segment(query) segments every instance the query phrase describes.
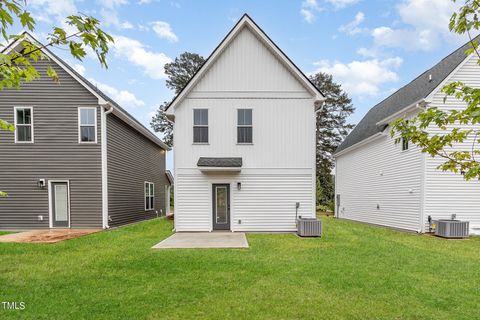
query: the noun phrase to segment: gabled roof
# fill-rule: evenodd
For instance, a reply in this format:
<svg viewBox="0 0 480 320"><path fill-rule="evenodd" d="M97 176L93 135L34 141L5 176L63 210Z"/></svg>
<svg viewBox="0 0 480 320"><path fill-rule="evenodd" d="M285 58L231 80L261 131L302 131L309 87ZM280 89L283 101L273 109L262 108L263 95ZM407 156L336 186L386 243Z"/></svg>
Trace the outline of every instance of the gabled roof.
<svg viewBox="0 0 480 320"><path fill-rule="evenodd" d="M42 47L41 50L44 54L62 68L97 98L99 99L99 105L104 105L108 104L113 107L113 113L128 124L137 131L150 140L165 150L171 150L171 148L162 141L153 133L142 124L112 99L81 75L63 60L56 55L46 47ZM20 41L27 40L38 45L40 48L42 44L27 32L23 32L24 39L18 40L11 43L2 50L2 53L8 52L19 45Z"/></svg>
<svg viewBox="0 0 480 320"><path fill-rule="evenodd" d="M207 71L215 62L221 54L241 31L244 27L248 27L272 52L289 69L297 80L319 101L325 100L324 96L307 77L289 58L268 36L247 14L244 14L240 20L235 25L215 49L191 79L187 83L183 89L176 96L166 110L172 108L172 110L181 102Z"/></svg>
<svg viewBox="0 0 480 320"><path fill-rule="evenodd" d="M469 47L471 43L466 43L431 68L427 70L415 79L379 103L372 108L357 125L338 148L335 152L336 154L372 136L385 130L389 123L379 123L383 120L402 112L406 108L422 102L438 87L442 84L447 77L468 58L465 52Z"/></svg>

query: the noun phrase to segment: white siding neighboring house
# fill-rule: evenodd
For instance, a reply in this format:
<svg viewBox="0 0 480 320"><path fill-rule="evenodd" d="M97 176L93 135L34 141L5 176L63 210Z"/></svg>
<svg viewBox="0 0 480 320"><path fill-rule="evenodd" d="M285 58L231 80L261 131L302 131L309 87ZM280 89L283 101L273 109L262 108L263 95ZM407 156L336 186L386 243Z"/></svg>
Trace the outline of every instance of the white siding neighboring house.
<svg viewBox="0 0 480 320"><path fill-rule="evenodd" d="M436 65L371 109L336 151L336 217L420 232L428 232L428 215L435 219L449 218L455 213L458 219L470 221L471 232L480 233L480 181L464 181L461 175L442 171L436 168L443 160L421 153L419 149L411 145L405 151L401 143L395 146L394 139L390 137L390 128L388 124L396 118L404 116L408 118L423 108L436 107L445 110L465 107L464 103L451 97L444 103L445 94L440 91L445 84L455 81L460 81L475 87L480 87L480 68L477 64L478 56L465 54L468 43L445 58ZM472 146L473 134L469 142L456 148L470 150ZM440 131L433 125L429 130L434 134ZM480 130L480 126L476 126L475 130Z"/></svg>
<svg viewBox="0 0 480 320"><path fill-rule="evenodd" d="M296 202L300 204L297 214L306 217L315 217L315 113L325 98L301 72L248 16L244 15L215 50L197 73L171 104L166 114L175 121L174 129L175 231L212 231L217 229L235 231L295 231Z"/></svg>

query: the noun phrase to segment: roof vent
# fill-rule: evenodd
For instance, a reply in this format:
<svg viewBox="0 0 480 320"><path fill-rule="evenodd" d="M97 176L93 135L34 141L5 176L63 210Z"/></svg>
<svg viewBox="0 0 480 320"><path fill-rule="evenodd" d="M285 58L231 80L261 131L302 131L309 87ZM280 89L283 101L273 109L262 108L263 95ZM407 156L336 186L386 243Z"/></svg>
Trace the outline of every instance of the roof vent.
<svg viewBox="0 0 480 320"><path fill-rule="evenodd" d="M433 79L432 74L429 74L429 78L428 80L430 83Z"/></svg>

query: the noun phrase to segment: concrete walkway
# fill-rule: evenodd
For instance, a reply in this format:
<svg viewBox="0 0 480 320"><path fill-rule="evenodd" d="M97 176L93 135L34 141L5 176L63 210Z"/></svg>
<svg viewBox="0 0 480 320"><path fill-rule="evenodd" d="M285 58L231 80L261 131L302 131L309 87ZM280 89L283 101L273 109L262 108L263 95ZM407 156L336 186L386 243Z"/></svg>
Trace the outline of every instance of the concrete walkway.
<svg viewBox="0 0 480 320"><path fill-rule="evenodd" d="M46 230L37 230L21 232L0 236L0 242L28 243L54 243L78 237L97 232L102 231L101 229L48 229Z"/></svg>
<svg viewBox="0 0 480 320"><path fill-rule="evenodd" d="M174 234L151 248L158 249L189 248L248 248L249 246L246 237L244 233L224 232L180 232Z"/></svg>

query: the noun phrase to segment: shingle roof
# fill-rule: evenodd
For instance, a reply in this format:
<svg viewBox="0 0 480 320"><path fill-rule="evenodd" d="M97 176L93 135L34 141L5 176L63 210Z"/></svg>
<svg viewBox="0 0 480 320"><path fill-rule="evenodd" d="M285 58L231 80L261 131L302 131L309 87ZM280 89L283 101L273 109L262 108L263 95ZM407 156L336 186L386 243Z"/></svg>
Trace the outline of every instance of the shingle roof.
<svg viewBox="0 0 480 320"><path fill-rule="evenodd" d="M362 141L385 129L385 126L378 127L376 123L425 98L436 88L440 85L443 81L467 56L465 52L471 44L466 43L434 66L423 73L415 79L382 101L371 109L357 125L337 149L335 154ZM432 80L428 81L431 74ZM477 41L480 37L476 37Z"/></svg>
<svg viewBox="0 0 480 320"><path fill-rule="evenodd" d="M218 158L204 157L200 157L197 163L197 166L202 167L242 167L242 158L240 157L233 157L227 158L229 157Z"/></svg>

